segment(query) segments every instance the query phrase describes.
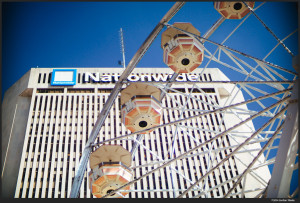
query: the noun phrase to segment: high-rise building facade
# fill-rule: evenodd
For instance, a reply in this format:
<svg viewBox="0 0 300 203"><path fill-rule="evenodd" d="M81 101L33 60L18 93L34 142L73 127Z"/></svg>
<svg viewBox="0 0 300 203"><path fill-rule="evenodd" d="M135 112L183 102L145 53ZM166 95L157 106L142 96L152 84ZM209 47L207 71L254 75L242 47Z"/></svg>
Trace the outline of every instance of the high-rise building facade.
<svg viewBox="0 0 300 203"><path fill-rule="evenodd" d="M72 69L54 68L32 68L6 92L2 106L2 196L22 198L31 197L69 197L74 176L87 140L96 121L98 115L110 94L116 82L124 69L120 68L76 68ZM172 159L223 132L250 115L236 112L247 112L247 105L242 105L237 108L230 109L226 112L208 114L173 125L163 127L143 136L139 142L135 141L136 136L104 143L122 145L127 151L132 151L134 144L139 143L133 155L132 170L135 179L159 166L166 161ZM180 83L173 84L171 88L167 89L164 82L173 74L172 70L165 68L135 68L133 72L128 78L129 82L161 81L163 83L152 83L167 93L162 102L163 112L162 123L167 123L215 109L215 108L244 101L242 93L232 84L199 83L195 85L186 81L196 81L199 76L199 81L230 81L218 68L198 69L188 74L181 74L177 79ZM255 130L252 121L238 127L233 131L200 148L184 158L175 161L170 165L159 170L131 185L129 193L126 197L137 198L151 198L176 197L203 175L226 157ZM261 148L259 142L253 142L243 147L244 153L237 153L224 162L188 193L186 197L197 196L211 198L222 197L232 186L237 177L245 170L257 152L256 148ZM234 191L232 197L242 197L242 193L247 197L254 197L265 188L270 178L270 173L267 166L258 166L247 175L247 181L239 184ZM96 143L132 133L121 123L120 98L115 101L96 140ZM81 186L79 197L86 198L93 197L89 188L88 167ZM258 164L263 163L264 157L260 156Z"/></svg>

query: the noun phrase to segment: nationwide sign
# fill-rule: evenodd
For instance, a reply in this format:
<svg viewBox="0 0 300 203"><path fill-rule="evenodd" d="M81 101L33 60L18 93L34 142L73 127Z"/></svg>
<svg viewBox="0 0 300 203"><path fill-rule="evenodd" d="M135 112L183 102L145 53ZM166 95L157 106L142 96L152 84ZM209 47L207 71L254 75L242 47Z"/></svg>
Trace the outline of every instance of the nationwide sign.
<svg viewBox="0 0 300 203"><path fill-rule="evenodd" d="M51 81L51 85L56 86L65 86L76 85L76 77L77 73L76 69L53 69L53 71ZM112 75L108 74L100 74L100 72L94 73L89 72L85 72L84 74L83 72L83 82L86 83L114 83L118 81L120 76L117 72ZM127 80L131 82L135 82L140 81L144 82L151 81L166 81L172 77L172 74L142 74L138 75L136 74L132 74L128 76ZM178 75L176 79L176 81L186 82L187 81L201 81L199 75L193 74L187 74L183 73ZM206 76L204 73L204 77L207 77ZM207 80L206 78L204 79Z"/></svg>
<svg viewBox="0 0 300 203"><path fill-rule="evenodd" d="M141 81L145 82L146 81L167 81L169 77L170 79L172 76L172 74L148 74L140 75L132 74L127 77L127 80L132 82ZM84 78L84 82L88 83L89 82L91 81L96 82L117 82L120 76L120 75L117 74L113 75L105 75L105 74L100 76L100 73L94 73L86 72ZM177 78L176 77L176 81L200 81L197 75L196 74L192 75L190 75L183 73L184 74L179 74Z"/></svg>

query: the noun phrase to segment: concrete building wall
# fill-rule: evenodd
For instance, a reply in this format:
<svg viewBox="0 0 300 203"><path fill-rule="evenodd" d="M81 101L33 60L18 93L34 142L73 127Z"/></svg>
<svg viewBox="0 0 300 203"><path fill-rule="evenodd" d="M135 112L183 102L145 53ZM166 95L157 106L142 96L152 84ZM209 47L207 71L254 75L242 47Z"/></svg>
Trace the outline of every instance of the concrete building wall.
<svg viewBox="0 0 300 203"><path fill-rule="evenodd" d="M31 71L29 71L19 80L5 93L2 105L2 155L1 159L2 177L2 193L3 197L13 197L15 190L15 186L17 182L17 175L19 170L21 158L22 150L24 142L26 126L29 112L30 100L31 100L30 93L30 88L28 88L28 83L30 80L30 75ZM28 94L24 94L27 89Z"/></svg>

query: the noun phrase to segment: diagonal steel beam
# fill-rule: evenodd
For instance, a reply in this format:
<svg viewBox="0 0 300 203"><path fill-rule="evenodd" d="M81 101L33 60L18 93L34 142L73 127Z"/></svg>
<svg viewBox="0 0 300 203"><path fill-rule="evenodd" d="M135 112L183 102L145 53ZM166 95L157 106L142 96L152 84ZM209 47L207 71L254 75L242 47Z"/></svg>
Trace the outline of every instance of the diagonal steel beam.
<svg viewBox="0 0 300 203"><path fill-rule="evenodd" d="M275 34L257 15L249 5L243 1L243 3L251 12L261 23L272 35L278 42L279 43L283 46L286 51L292 56L294 56L294 55L286 46Z"/></svg>
<svg viewBox="0 0 300 203"><path fill-rule="evenodd" d="M276 138L276 137L279 133L281 130L283 126L283 124L281 124L281 125L272 136L265 145L259 152L257 155L248 166L246 170L244 170L244 171L238 179L227 193L224 197L225 198L229 197L231 192L235 189L237 185L241 182L244 177L245 179L247 174L251 169L251 168L255 163L258 159L271 144Z"/></svg>
<svg viewBox="0 0 300 203"><path fill-rule="evenodd" d="M269 125L275 119L283 114L287 108L283 108L275 117L272 118L266 123L257 131L254 133L242 143L223 159L208 172L205 174L198 180L186 190L180 195L179 194L178 198L182 198L185 195L194 187L198 184L213 171L219 167L220 165L226 161L231 157L240 149L245 145L252 139L259 134L260 130L261 131ZM262 111L260 112L266 111L266 109L270 109L279 104L282 102L283 102L283 100L276 103ZM246 123L244 122L250 120L251 119L246 119L246 120L238 124L239 125L242 123ZM224 133L222 133L217 136L219 136ZM284 99L287 100L287 98ZM229 131L228 129L227 131Z"/></svg>
<svg viewBox="0 0 300 203"><path fill-rule="evenodd" d="M91 144L93 144L98 135L103 124L109 112L123 85L123 81L126 80L129 75L133 70L139 62L150 46L154 40L158 35L163 28L165 23L169 21L181 8L186 2L176 2L160 21L149 35L133 57L120 77L114 88L111 93L108 99L104 105L102 110L99 114L97 120L93 129L89 137L84 150L81 157L78 169L77 170L74 179L70 194L70 198L74 198L78 197L80 188L83 178L84 174L86 170L90 154L92 150Z"/></svg>

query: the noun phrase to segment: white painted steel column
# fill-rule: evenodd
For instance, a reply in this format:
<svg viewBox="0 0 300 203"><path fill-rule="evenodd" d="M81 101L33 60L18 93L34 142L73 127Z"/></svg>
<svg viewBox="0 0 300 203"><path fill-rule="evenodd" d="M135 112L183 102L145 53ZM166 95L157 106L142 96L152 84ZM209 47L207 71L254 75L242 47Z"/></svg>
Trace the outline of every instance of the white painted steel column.
<svg viewBox="0 0 300 203"><path fill-rule="evenodd" d="M267 198L288 198L290 187L291 179L293 171L296 155L298 148L298 114L299 116L298 109L298 92L299 78L293 87L292 95L289 101L286 117L276 157L271 179L267 191Z"/></svg>

